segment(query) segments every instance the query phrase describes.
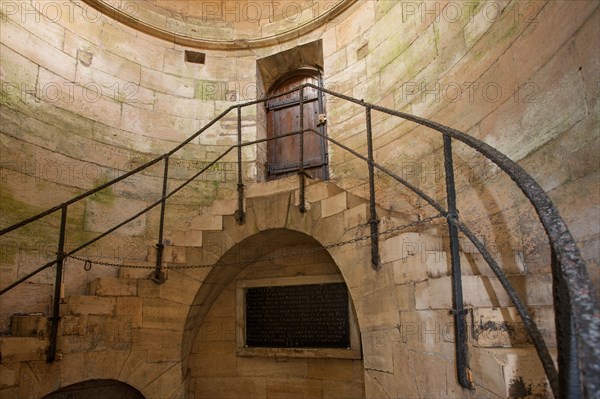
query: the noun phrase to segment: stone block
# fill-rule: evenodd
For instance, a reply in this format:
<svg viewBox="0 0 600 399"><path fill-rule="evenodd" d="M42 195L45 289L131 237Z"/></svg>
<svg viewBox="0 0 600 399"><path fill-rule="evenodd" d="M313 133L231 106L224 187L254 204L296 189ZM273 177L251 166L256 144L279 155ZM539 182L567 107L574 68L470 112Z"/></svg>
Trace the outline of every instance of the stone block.
<svg viewBox="0 0 600 399"><path fill-rule="evenodd" d="M221 200L216 200L210 205L209 212L212 215L218 216L227 215L234 215L238 207L238 199L223 199ZM244 211L245 209L245 200L244 202Z"/></svg>
<svg viewBox="0 0 600 399"><path fill-rule="evenodd" d="M454 356L454 323L453 316L446 310L428 310L426 311L418 310L416 311L402 311L400 314L400 324L398 341L402 343L408 350L431 353L450 358Z"/></svg>
<svg viewBox="0 0 600 399"><path fill-rule="evenodd" d="M427 254L436 251L443 251L444 245L442 238L430 235L418 233L403 233L380 242L381 254L381 259L382 263L385 263L407 258L409 256L417 254Z"/></svg>
<svg viewBox="0 0 600 399"><path fill-rule="evenodd" d="M318 182L313 184L308 185L305 190L305 197L307 201L312 203L317 202L330 197L334 195L342 192L343 190L332 183L328 182Z"/></svg>
<svg viewBox="0 0 600 399"><path fill-rule="evenodd" d="M55 47L49 45L37 36L29 32L23 27L18 25L11 20L7 19L2 21L2 29L3 43L8 44L20 44L13 49L16 50L22 55L37 64L42 65L49 70L61 76L71 82L75 80L76 60Z"/></svg>
<svg viewBox="0 0 600 399"><path fill-rule="evenodd" d="M186 306L166 300L154 298L143 298L142 317L142 324L144 328L174 330L183 331L184 326L188 311L187 305Z"/></svg>
<svg viewBox="0 0 600 399"><path fill-rule="evenodd" d="M195 230L222 230L223 226L222 216L218 215L213 215L206 213L193 217L190 227Z"/></svg>
<svg viewBox="0 0 600 399"><path fill-rule="evenodd" d="M303 378L285 378L269 377L267 381L267 394L266 398L271 399L313 398L317 398L321 396L322 386L322 382L319 380L315 380Z"/></svg>
<svg viewBox="0 0 600 399"><path fill-rule="evenodd" d="M526 273L523 252L518 251L510 252L496 252L491 254L504 273L508 275L517 275ZM461 254L461 269L463 274L494 276L494 273L480 253L468 253L466 254Z"/></svg>
<svg viewBox="0 0 600 399"><path fill-rule="evenodd" d="M390 286L368 294L355 300L355 305L358 319L361 320L361 331L365 332L373 329L397 326L399 322L399 316L396 297L395 286Z"/></svg>
<svg viewBox="0 0 600 399"><path fill-rule="evenodd" d="M474 322L473 329L474 334L473 338L479 347L500 347L527 346L531 345L527 332L523 323L515 308L509 307L507 308L479 308L473 310L473 318ZM533 319L548 346L556 346L554 318L554 313L552 307L537 307L529 309Z"/></svg>
<svg viewBox="0 0 600 399"><path fill-rule="evenodd" d="M173 362L162 362L158 363L154 362L151 363L147 361L147 351L131 351L126 359L123 366L119 368L118 380L126 381L133 386L143 386L145 387L154 381L170 369L173 368L181 372L177 367L172 367L177 363Z"/></svg>
<svg viewBox="0 0 600 399"><path fill-rule="evenodd" d="M249 399L261 399L267 397L267 379L263 377L257 378L223 377L207 378L206 377L196 379L195 387L194 391L197 397L202 397L218 399L237 399L241 397Z"/></svg>
<svg viewBox="0 0 600 399"><path fill-rule="evenodd" d="M415 308L415 289L414 284L403 284L396 286L396 295L398 307L399 311L406 310L411 310Z"/></svg>
<svg viewBox="0 0 600 399"><path fill-rule="evenodd" d="M90 283L89 290L90 295L103 296L135 296L137 293L137 283L134 279L112 278L99 278L94 280Z"/></svg>
<svg viewBox="0 0 600 399"><path fill-rule="evenodd" d="M266 197L260 197L252 199L252 204L254 211L257 226L260 231L277 228L285 227L290 203L290 193L285 192Z"/></svg>
<svg viewBox="0 0 600 399"><path fill-rule="evenodd" d="M116 298L107 297L85 296L71 296L68 300L68 311L70 315L114 315L116 308Z"/></svg>
<svg viewBox="0 0 600 399"><path fill-rule="evenodd" d="M201 342L196 348L197 353L192 354L190 360L192 377L206 377L229 376L233 376L237 375L237 362L238 358L236 354L235 341L211 341L207 342Z"/></svg>
<svg viewBox="0 0 600 399"><path fill-rule="evenodd" d="M361 379L353 382L329 381L324 381L322 391L323 399L337 399L341 398L346 399L363 399L365 396L364 387Z"/></svg>
<svg viewBox="0 0 600 399"><path fill-rule="evenodd" d="M47 336L47 317L41 315L37 315L13 315L10 319L10 332L12 336L19 337L36 337L41 338Z"/></svg>
<svg viewBox="0 0 600 399"><path fill-rule="evenodd" d="M185 247L169 246L165 246L163 251L163 255L162 264L164 265L168 263L176 263L180 264L186 262L186 252ZM157 250L155 246L149 246L148 251L147 262L156 262L157 254Z"/></svg>
<svg viewBox="0 0 600 399"><path fill-rule="evenodd" d="M140 83L143 86L156 91L163 93L176 95L187 98L194 98L194 80L164 73L153 69L142 67Z"/></svg>
<svg viewBox="0 0 600 399"><path fill-rule="evenodd" d="M176 116L187 118L209 120L213 118L215 113L214 101L205 101L198 99L183 98L181 97L160 93L156 93L156 97L154 106L154 110L161 113Z"/></svg>
<svg viewBox="0 0 600 399"><path fill-rule="evenodd" d="M123 103L120 122L117 126L126 131L157 139L171 141L180 142L188 138L191 133L198 130L200 126L200 121L196 119L186 118L164 114L136 106L132 104Z"/></svg>
<svg viewBox="0 0 600 399"><path fill-rule="evenodd" d="M344 211L347 209L347 202L346 193L342 192L331 197L321 200L321 216L324 218L331 216Z"/></svg>
<svg viewBox="0 0 600 399"><path fill-rule="evenodd" d="M165 370L155 379L146 386L144 388L144 392L147 397L164 398L181 398L185 397L182 379L182 374L181 365L174 362L162 361L164 362L150 361L151 353L148 353L148 363L155 363L159 365L166 364L170 365L174 364L173 366Z"/></svg>
<svg viewBox="0 0 600 399"><path fill-rule="evenodd" d="M23 337L0 337L0 352L3 363L9 363L30 361L43 360L45 359L45 355L48 345L48 340L35 338Z"/></svg>
<svg viewBox="0 0 600 399"><path fill-rule="evenodd" d="M131 317L131 324L133 328L142 328L142 298L134 297L118 297L116 305L116 316L127 316Z"/></svg>
<svg viewBox="0 0 600 399"><path fill-rule="evenodd" d="M354 372L354 360L338 359L310 359L308 362L308 378L327 380L328 382L335 381L354 381L355 377Z"/></svg>
<svg viewBox="0 0 600 399"><path fill-rule="evenodd" d="M0 364L0 389L5 389L5 388L17 385L19 380L18 378L19 372L19 365L14 365ZM2 391L0 391L0 394L2 394Z"/></svg>
<svg viewBox="0 0 600 399"><path fill-rule="evenodd" d="M474 374L476 384L501 397L514 397L530 395L542 397L547 397L551 396L547 380L544 374L538 358L533 348L502 348L494 349L472 348L471 354L472 369L484 371ZM553 357L555 351L551 349Z"/></svg>
<svg viewBox="0 0 600 399"><path fill-rule="evenodd" d="M169 270L167 281L159 286L159 291L158 296L163 299L186 305L192 303L193 300L201 285L201 282L187 274L178 270Z"/></svg>
<svg viewBox="0 0 600 399"><path fill-rule="evenodd" d="M190 230L182 231L178 230L170 233L171 234L166 235L166 239L170 241L172 245L186 247L184 246L195 247L202 247L202 230Z"/></svg>
<svg viewBox="0 0 600 399"><path fill-rule="evenodd" d="M417 283L415 287L415 293L416 309L450 309L452 306L452 294L451 277L445 277L438 279L425 281Z"/></svg>
<svg viewBox="0 0 600 399"><path fill-rule="evenodd" d="M145 202L116 197L109 194L102 195L98 194L87 198L85 207L84 226L85 230L95 232L105 232L146 207ZM118 232L125 235L136 236L144 235L146 227L146 216L142 215L119 229Z"/></svg>
<svg viewBox="0 0 600 399"><path fill-rule="evenodd" d="M125 262L130 266L144 266L144 268L139 268L119 267L119 278L128 279L146 279L150 274L153 270L156 264L156 259L153 261L135 262L129 261Z"/></svg>
<svg viewBox="0 0 600 399"><path fill-rule="evenodd" d="M298 178L294 176L292 177L269 181L267 182L251 183L246 186L244 192L246 198L262 197L292 191L298 188Z"/></svg>
<svg viewBox="0 0 600 399"><path fill-rule="evenodd" d="M308 372L308 368L307 359L297 358L288 358L282 359L258 357L239 357L237 361L237 374L241 376L260 376L272 378L283 377L290 377L305 378Z"/></svg>
<svg viewBox="0 0 600 399"><path fill-rule="evenodd" d="M394 369L394 364L392 347L392 343L390 339L390 333L388 329L380 330L368 332L362 334L364 361L364 365L365 369L375 370L385 372L393 373ZM393 329L397 332L396 328Z"/></svg>
<svg viewBox="0 0 600 399"><path fill-rule="evenodd" d="M454 362L435 354L413 351L409 351L409 359L411 366L411 370L414 374L418 392L426 398L441 398L446 397L447 393L446 376L446 368L453 367Z"/></svg>
<svg viewBox="0 0 600 399"><path fill-rule="evenodd" d="M344 211L344 227L347 229L353 228L367 223L369 219L369 213L368 208L366 203L365 203Z"/></svg>
<svg viewBox="0 0 600 399"><path fill-rule="evenodd" d="M176 353L179 353L181 346L181 332L163 329L160 330L147 328L134 328L132 331L132 343L133 345L132 350L139 351L145 350L166 349L172 350Z"/></svg>

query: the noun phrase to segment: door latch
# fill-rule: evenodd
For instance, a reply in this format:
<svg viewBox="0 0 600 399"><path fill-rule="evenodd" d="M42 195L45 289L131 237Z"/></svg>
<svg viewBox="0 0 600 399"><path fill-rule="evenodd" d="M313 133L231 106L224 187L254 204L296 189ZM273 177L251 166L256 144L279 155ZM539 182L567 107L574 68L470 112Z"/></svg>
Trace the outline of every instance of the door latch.
<svg viewBox="0 0 600 399"><path fill-rule="evenodd" d="M317 126L321 126L326 125L327 121L327 117L326 114L319 114L318 117L318 121Z"/></svg>

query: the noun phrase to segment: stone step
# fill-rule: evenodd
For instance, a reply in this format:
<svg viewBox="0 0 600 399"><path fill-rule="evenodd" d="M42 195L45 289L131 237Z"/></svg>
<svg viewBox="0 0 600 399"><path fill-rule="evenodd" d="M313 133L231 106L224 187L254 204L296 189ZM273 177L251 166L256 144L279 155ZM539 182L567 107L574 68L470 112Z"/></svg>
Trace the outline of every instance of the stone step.
<svg viewBox="0 0 600 399"><path fill-rule="evenodd" d="M64 309L64 315L115 315L117 299L116 297L83 296L70 296Z"/></svg>
<svg viewBox="0 0 600 399"><path fill-rule="evenodd" d="M49 343L48 339L42 339L35 337L22 337L2 336L0 339L0 356L2 363L8 363L45 360L46 356L46 352Z"/></svg>
<svg viewBox="0 0 600 399"><path fill-rule="evenodd" d="M98 278L90 282L88 291L90 295L105 297L132 296L137 296L137 280L130 278L106 278Z"/></svg>
<svg viewBox="0 0 600 399"><path fill-rule="evenodd" d="M538 357L534 348L479 348L473 347L471 357L471 367L476 384L501 397L552 397L552 393ZM550 348L551 355L556 358L555 348Z"/></svg>

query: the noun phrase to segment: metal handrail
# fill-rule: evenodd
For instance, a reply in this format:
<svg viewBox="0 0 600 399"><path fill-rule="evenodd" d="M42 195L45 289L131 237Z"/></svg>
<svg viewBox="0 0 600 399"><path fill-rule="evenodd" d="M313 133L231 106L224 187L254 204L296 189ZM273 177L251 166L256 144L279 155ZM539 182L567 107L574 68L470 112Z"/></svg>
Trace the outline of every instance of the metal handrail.
<svg viewBox="0 0 600 399"><path fill-rule="evenodd" d="M372 246L372 261L375 269L379 267L379 256L377 247L378 223L375 206L373 169L378 169L412 191L447 218L450 236L453 291L453 310L456 326L457 375L460 384L467 389L472 387L466 354L466 340L464 336L465 314L462 303L460 263L458 255L458 231L462 232L480 252L507 292L521 318L541 361L555 397L597 396L600 390L600 312L596 295L588 277L584 262L567 227L545 192L525 170L496 149L481 141L462 132L429 120L362 101L312 84L307 83L286 92L229 107L201 129L168 152L127 173L28 219L0 230L1 236L60 210L62 214L57 259L46 264L1 290L1 295L43 270L57 264L57 285L59 285L63 259L83 249L159 205L161 208L156 268L152 279L158 283L164 281L161 275L163 235L166 200L186 186L233 150L238 149L238 208L234 216L239 223L244 223L243 200L244 186L241 173L242 147L300 134L300 159L303 158L303 138L305 133L315 134L368 163L371 211L370 219ZM466 225L458 219L452 157L452 138L472 148L494 163L512 179L533 205L548 236L552 253L552 270L558 353L558 373L542 336L528 311L504 273L485 246ZM275 137L242 142L241 127L241 108L262 103L309 87L318 91L365 107L368 157L364 156L338 141L315 130L304 128L303 113L301 111L301 130ZM370 114L373 110L414 122L443 134L448 210L417 187L374 161ZM164 162L162 195L160 199L123 222L69 252L64 251L66 216L68 206L142 171L160 162ZM227 149L214 160L172 191L167 193L168 165L170 157L233 110L237 109L238 142ZM51 344L47 360L53 361L56 349L56 333L59 319L56 290L53 305ZM300 162L300 211L304 211L304 164Z"/></svg>

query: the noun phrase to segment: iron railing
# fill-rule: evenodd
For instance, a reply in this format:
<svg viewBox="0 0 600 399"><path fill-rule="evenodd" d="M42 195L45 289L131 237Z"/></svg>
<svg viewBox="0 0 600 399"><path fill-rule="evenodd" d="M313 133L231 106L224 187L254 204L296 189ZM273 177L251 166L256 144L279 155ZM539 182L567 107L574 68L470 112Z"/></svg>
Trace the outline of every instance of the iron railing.
<svg viewBox="0 0 600 399"><path fill-rule="evenodd" d="M299 211L305 212L304 134L317 134L331 144L341 148L367 163L369 184L371 251L373 268L378 269L380 264L378 245L379 230L375 202L375 168L413 192L446 218L449 231L452 278L453 315L455 323L455 348L458 383L465 388L473 388L473 383L468 364L466 314L463 301L458 233L462 232L482 255L511 299L537 352L555 398L600 397L600 312L597 297L588 277L585 264L567 227L549 198L537 182L518 165L496 149L467 134L432 121L369 103L308 83L281 94L229 107L204 127L167 153L119 177L61 204L0 231L0 237L56 212L61 211L60 231L56 258L0 290L1 295L47 268L57 264L51 320L51 333L47 361L54 361L56 356L59 316L59 300L63 261L159 205L160 213L156 265L151 277L157 284L165 281L162 270L164 221L167 200L230 153L233 149L237 149L237 172L238 203L235 218L238 223L244 224L242 158L242 148L299 134ZM548 236L552 257L553 292L558 355L558 371L546 344L530 313L503 271L485 246L459 218L456 200L456 188L452 155L452 140L462 142L493 162L512 179L533 205ZM367 157L319 131L305 128L303 111L300 112L300 130L274 137L242 142L241 120L243 108L263 103L272 99L299 91L300 110L303 104L303 92L306 87L364 107L366 115ZM374 160L371 114L373 110L404 119L430 128L442 134L444 161L447 209L420 189ZM162 198L107 231L67 252L64 247L67 223L67 211L69 206L146 169L163 161ZM169 161L171 156L204 132L234 109L237 110L237 144L231 146L215 159L173 190L168 193Z"/></svg>

